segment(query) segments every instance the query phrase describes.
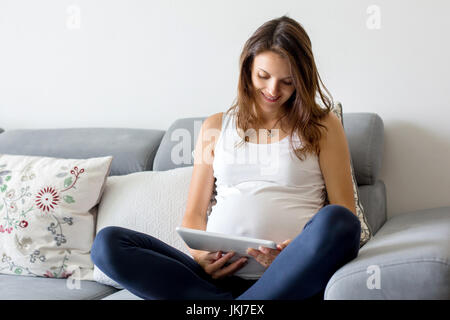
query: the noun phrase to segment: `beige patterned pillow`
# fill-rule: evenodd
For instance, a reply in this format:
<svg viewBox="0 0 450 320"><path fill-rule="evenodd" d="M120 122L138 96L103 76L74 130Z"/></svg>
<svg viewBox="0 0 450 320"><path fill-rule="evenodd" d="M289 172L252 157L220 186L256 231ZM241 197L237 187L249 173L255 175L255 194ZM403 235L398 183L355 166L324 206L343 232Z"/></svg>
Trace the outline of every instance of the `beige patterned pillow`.
<svg viewBox="0 0 450 320"><path fill-rule="evenodd" d="M361 229L360 248L372 237L372 233L367 222L367 220L360 198L353 167L352 160L350 157L351 172L353 184L354 197L357 214L361 224ZM342 105L340 102L336 102L333 106L332 110L337 117L341 120L342 125L344 125L343 120L343 116ZM326 204L330 203L327 196L326 200Z"/></svg>
<svg viewBox="0 0 450 320"><path fill-rule="evenodd" d="M18 275L57 278L68 278L93 281L93 264L90 258L90 253L95 231L94 218L93 214L102 195L106 179L110 171L112 156L87 159L63 159L44 157L0 154L0 273Z"/></svg>

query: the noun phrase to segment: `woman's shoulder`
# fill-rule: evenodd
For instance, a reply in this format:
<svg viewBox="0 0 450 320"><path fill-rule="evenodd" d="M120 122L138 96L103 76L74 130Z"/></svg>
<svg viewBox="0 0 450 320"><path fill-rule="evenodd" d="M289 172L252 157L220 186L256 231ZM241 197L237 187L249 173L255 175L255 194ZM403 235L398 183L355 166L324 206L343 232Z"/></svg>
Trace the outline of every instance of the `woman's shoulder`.
<svg viewBox="0 0 450 320"><path fill-rule="evenodd" d="M216 144L222 128L222 118L223 112L219 112L209 116L203 121L202 128L202 137L203 141L205 141L209 144L211 144L212 150L212 154L214 157L214 152ZM215 137L213 138L211 142L211 137Z"/></svg>
<svg viewBox="0 0 450 320"><path fill-rule="evenodd" d="M319 141L319 147L321 150L326 146L329 139L334 137L341 132L344 132L344 136L345 136L345 132L343 128L343 126L340 119L339 118L334 112L330 111L320 122L321 124L325 126L325 128L320 128L321 132L321 137Z"/></svg>
<svg viewBox="0 0 450 320"><path fill-rule="evenodd" d="M213 114L206 118L204 121L203 125L204 129L215 129L220 131L222 126L222 122L223 112L219 112L214 114Z"/></svg>
<svg viewBox="0 0 450 320"><path fill-rule="evenodd" d="M327 132L334 129L337 127L338 127L342 126L341 121L338 117L334 112L331 111L327 114L326 114L320 122L320 123L326 127L325 134L325 135L329 133Z"/></svg>

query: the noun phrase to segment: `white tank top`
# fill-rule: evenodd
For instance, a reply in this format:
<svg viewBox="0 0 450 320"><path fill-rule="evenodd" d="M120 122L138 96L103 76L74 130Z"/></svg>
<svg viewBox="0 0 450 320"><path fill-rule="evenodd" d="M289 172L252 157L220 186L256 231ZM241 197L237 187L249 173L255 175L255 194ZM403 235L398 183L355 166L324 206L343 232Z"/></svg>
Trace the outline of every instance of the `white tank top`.
<svg viewBox="0 0 450 320"><path fill-rule="evenodd" d="M222 129L216 144L214 151L213 169L216 180L216 203L211 209L207 222L207 231L271 240L279 244L288 239L294 239L302 230L304 226L324 205L324 198L325 186L317 155L308 154L303 162L290 150L289 135L278 142L266 144L245 143L241 146L233 147L243 139L238 134L235 121L235 110L229 114L223 113L222 122ZM264 271L264 267L251 258L246 266L234 275L247 279L258 279ZM298 147L301 142L296 132L293 139L294 146Z"/></svg>

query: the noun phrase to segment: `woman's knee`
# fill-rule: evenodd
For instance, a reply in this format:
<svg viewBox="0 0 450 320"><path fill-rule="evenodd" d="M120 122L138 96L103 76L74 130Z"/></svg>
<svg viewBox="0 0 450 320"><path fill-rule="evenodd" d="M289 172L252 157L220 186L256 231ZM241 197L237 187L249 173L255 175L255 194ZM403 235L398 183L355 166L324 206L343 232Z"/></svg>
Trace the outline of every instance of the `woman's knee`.
<svg viewBox="0 0 450 320"><path fill-rule="evenodd" d="M332 236L337 237L348 237L360 235L361 229L360 221L356 215L351 211L347 208L343 206L334 204L330 204L321 209L321 215L317 217L321 222L322 226L328 230Z"/></svg>
<svg viewBox="0 0 450 320"><path fill-rule="evenodd" d="M118 249L118 240L121 238L122 228L114 226L110 226L102 229L98 232L94 240L91 250L91 259L97 266L110 260L116 254L114 250Z"/></svg>

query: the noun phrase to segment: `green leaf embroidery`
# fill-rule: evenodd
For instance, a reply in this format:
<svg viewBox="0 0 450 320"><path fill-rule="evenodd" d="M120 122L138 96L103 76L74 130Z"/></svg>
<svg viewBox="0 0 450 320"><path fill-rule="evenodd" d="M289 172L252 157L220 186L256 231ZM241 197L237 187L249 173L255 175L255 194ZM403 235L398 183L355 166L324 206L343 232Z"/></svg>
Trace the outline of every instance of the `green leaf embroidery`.
<svg viewBox="0 0 450 320"><path fill-rule="evenodd" d="M64 187L69 187L72 183L72 179L73 178L69 177L65 179L64 182Z"/></svg>
<svg viewBox="0 0 450 320"><path fill-rule="evenodd" d="M4 179L7 181L9 181L11 178L11 176L8 176Z"/></svg>
<svg viewBox="0 0 450 320"><path fill-rule="evenodd" d="M1 192L5 192L6 188L7 190L7 185L5 184L0 188Z"/></svg>
<svg viewBox="0 0 450 320"><path fill-rule="evenodd" d="M65 195L63 198L68 204L73 203L75 203L75 201L72 196L68 195Z"/></svg>
<svg viewBox="0 0 450 320"><path fill-rule="evenodd" d="M20 268L16 268L14 271L14 273L18 275L22 274L22 269Z"/></svg>

